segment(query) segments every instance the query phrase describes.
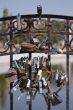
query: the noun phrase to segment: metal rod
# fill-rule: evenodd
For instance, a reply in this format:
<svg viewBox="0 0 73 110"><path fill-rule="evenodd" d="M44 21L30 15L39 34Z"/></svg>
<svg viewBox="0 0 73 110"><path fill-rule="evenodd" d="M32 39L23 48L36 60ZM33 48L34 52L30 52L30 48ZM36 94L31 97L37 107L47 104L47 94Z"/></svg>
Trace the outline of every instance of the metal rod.
<svg viewBox="0 0 73 110"><path fill-rule="evenodd" d="M12 19L10 22L10 68L12 68L13 64L12 65L13 61L13 55L12 42L13 38L12 27Z"/></svg>
<svg viewBox="0 0 73 110"><path fill-rule="evenodd" d="M30 90L31 88L31 52L29 52L29 63L30 61L29 68L29 73L30 85ZM32 110L32 101L30 101L29 108L29 110ZM30 98L31 98L31 94L30 93ZM30 100L31 100L31 99L30 99Z"/></svg>
<svg viewBox="0 0 73 110"><path fill-rule="evenodd" d="M10 85L10 110L13 110L13 92L12 94L11 90L13 86L13 82L11 82Z"/></svg>
<svg viewBox="0 0 73 110"><path fill-rule="evenodd" d="M69 16L61 15L47 14L41 14L41 18L53 18L62 19L73 20L73 16ZM37 14L33 14L29 15L21 15L21 18L39 18L39 15ZM11 20L13 20L17 18L17 16L8 16L10 17L6 17L0 18L0 21Z"/></svg>
<svg viewBox="0 0 73 110"><path fill-rule="evenodd" d="M31 65L30 63L29 66L29 78L31 81ZM31 52L29 52L29 62L31 63Z"/></svg>
<svg viewBox="0 0 73 110"><path fill-rule="evenodd" d="M13 94L14 93L10 92L10 110L13 110Z"/></svg>
<svg viewBox="0 0 73 110"><path fill-rule="evenodd" d="M66 89L66 110L69 110L69 33L68 35L69 29L69 21L67 19L66 23L67 25L66 29L67 33L66 38L66 72L67 76Z"/></svg>
<svg viewBox="0 0 73 110"><path fill-rule="evenodd" d="M29 110L32 110L32 106L31 101L29 105Z"/></svg>
<svg viewBox="0 0 73 110"><path fill-rule="evenodd" d="M20 77L20 73L21 75L20 69L18 65L16 60L14 61L17 73L17 79L21 78Z"/></svg>
<svg viewBox="0 0 73 110"><path fill-rule="evenodd" d="M50 49L50 30L49 25L48 26L48 52ZM48 53L48 70L51 71L51 57ZM48 104L48 110L51 110L51 101L49 99ZM49 23L50 21L50 19L48 19L48 25ZM49 88L48 87L48 92L50 92Z"/></svg>

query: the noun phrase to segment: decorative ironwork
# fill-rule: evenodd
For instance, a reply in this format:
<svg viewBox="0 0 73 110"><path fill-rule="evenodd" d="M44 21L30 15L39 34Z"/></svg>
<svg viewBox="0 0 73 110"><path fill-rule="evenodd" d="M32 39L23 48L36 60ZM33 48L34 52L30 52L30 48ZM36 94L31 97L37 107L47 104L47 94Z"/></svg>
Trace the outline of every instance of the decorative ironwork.
<svg viewBox="0 0 73 110"><path fill-rule="evenodd" d="M50 17L55 18L56 18L56 16L57 15L52 16L54 15L49 16L51 15L44 15L42 14L40 19L38 15L30 15L30 19L28 15L28 18L26 14L26 16L21 15L20 18L20 29L18 29L18 23L17 19L18 21L17 17L14 17L1 18L1 22L3 21L7 21L6 28L7 26L6 32L1 32L0 30L0 34L1 38L3 36L10 36L10 28L12 28L12 33L14 37L13 38L14 40L15 36L23 35L22 34L22 33L26 36L27 36L26 34L30 32L32 36L34 33L35 33L39 35L40 37L41 32L44 36L44 33L48 33L48 27L52 26L51 27L50 30L52 34L57 35L55 34L60 35L66 36L67 32L65 28L67 27L66 22L63 22L65 26L64 30L59 31L54 29L52 19L51 19L49 23L48 22L48 18L52 18ZM73 36L72 25L72 21L71 23L72 18L71 16L71 20L68 22L70 22L68 26L70 31L69 30L68 34L71 35L69 42L69 44L68 44L70 48L70 54L73 54L72 49L73 51L72 47L72 43L73 39L72 34ZM3 53L5 54L9 54L9 51L8 50L10 46L10 44L12 45L16 45L12 43L12 44L10 43L14 41L10 41L10 38L9 38L7 43L8 47L4 49L5 48L0 49L0 54L4 55L3 54ZM62 49L64 49L64 51L67 44L67 42L66 40L64 41L65 43ZM58 16L57 17L58 18L64 19L64 16L59 16L61 17ZM11 22L9 20L11 19L12 19L12 25L8 22ZM65 15L65 19L68 19L70 18L66 16ZM8 18L10 19L8 20L7 18ZM64 40L66 38L65 36ZM47 34L46 36L48 37Z"/></svg>
<svg viewBox="0 0 73 110"><path fill-rule="evenodd" d="M66 71L67 75L66 92L66 99L68 99L67 102L66 109L69 110L69 55L73 55L73 23L73 17L71 16L54 15L46 14L42 14L42 7L38 6L40 7L37 7L37 14L29 15L21 15L13 16L2 18L0 18L0 22L6 22L5 26L5 30L2 30L2 25L0 25L0 37L1 39L2 37L4 45L3 45L1 40L0 45L0 55L10 54L10 68L13 67L13 54L16 53L20 53L22 52L27 53L25 52L29 53L29 61L31 58L31 53L34 52L32 53L38 52L36 53L44 52L48 53L48 57L49 63L48 70L52 71L51 70L51 66L50 57L51 54L66 54ZM54 42L52 36L54 35L60 35L64 37L64 43L61 48L59 51L58 48L53 48L53 44ZM54 23L53 20L58 21L56 20L60 20L60 18L63 22L64 26L64 30L59 29L57 28L56 30L53 24ZM46 38L36 44L33 40L33 39L36 35L36 39L38 34L39 37L40 35L44 36L44 34L46 34ZM23 43L23 39L21 41L18 48L16 47L15 38L19 37L17 36L20 36L20 40L23 35L25 39L24 40L25 41L27 42L25 46L25 43ZM31 81L31 66L29 66L29 78ZM50 106L48 106L48 109L50 109ZM13 108L11 107L12 109L10 110L13 110ZM5 40L7 41L4 42L4 40ZM49 103L50 105L50 102Z"/></svg>

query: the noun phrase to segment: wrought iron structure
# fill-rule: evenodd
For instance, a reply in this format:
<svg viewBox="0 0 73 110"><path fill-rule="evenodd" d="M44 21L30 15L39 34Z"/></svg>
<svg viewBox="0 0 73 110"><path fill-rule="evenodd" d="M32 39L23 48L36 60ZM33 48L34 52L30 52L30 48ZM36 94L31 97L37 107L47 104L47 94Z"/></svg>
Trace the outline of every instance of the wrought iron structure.
<svg viewBox="0 0 73 110"><path fill-rule="evenodd" d="M66 54L66 72L67 76L66 89L66 110L69 110L69 55L73 55L73 49L72 45L73 39L73 31L72 27L73 23L73 17L71 16L58 15L46 14L42 14L42 7L41 6L37 7L37 14L26 15L22 15L18 14L17 16L11 16L3 18L0 18L0 24L2 23L4 22L6 23L5 28L6 29L2 31L1 26L1 24L0 27L0 38L5 38L6 36L8 40L7 43L7 47L3 48L2 46L0 49L0 53L1 57L3 55L8 55L9 53L10 57L10 67L11 69L13 65L12 61L13 63L13 54L22 52L23 51L20 51L21 48L26 46L21 45L19 46L19 51L17 50L18 48L16 47L15 38L20 37L20 40L23 35L25 39L27 42L28 42L27 46L29 43L33 44L33 43L30 42L32 38L34 38L38 36L44 36L45 34L47 35L46 39L41 42L40 45L41 46L38 46L34 44L34 45L36 46L31 45L31 49L27 48L27 52L25 49L23 52L26 53L26 52L29 53L29 60L31 59L31 55L32 51L34 53L40 53L40 52L44 53L44 52L48 53L49 65L48 70L51 70L50 55L50 48L53 46L52 37L51 35L54 34L54 35L56 34L60 35L59 34L64 36L64 44L62 48L63 52L62 54ZM64 25L64 30L55 30L55 28L53 28L53 23L52 21L54 20L59 20L63 21ZM31 80L31 67L29 67L30 73L29 77ZM28 36L27 41L25 35L26 37L27 35L27 38ZM50 106L47 108L50 109ZM11 109L12 110L13 110L12 106ZM71 34L71 39L70 37ZM43 47L45 46L46 48ZM31 108L30 106L29 108Z"/></svg>

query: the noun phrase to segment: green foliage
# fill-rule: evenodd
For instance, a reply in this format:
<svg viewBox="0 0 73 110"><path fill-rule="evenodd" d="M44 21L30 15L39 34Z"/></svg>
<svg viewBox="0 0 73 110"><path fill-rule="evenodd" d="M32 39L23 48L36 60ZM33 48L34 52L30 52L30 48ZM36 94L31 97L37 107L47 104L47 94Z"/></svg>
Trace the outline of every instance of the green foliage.
<svg viewBox="0 0 73 110"><path fill-rule="evenodd" d="M52 30L55 31L65 31L65 28L64 21L53 20L51 21L52 23ZM63 40L64 39L64 35L60 34L55 34L51 33L50 36L51 41L52 39L53 44L58 43L58 42ZM40 40L38 41L42 41L48 37L48 33L43 33L43 37L42 35L37 36L37 38Z"/></svg>
<svg viewBox="0 0 73 110"><path fill-rule="evenodd" d="M64 31L65 29L64 21L54 20L52 20L52 26L53 30L58 31Z"/></svg>
<svg viewBox="0 0 73 110"><path fill-rule="evenodd" d="M64 40L64 36L59 34L52 34L51 37L51 39L54 45L56 42L56 44L61 41Z"/></svg>
<svg viewBox="0 0 73 110"><path fill-rule="evenodd" d="M45 39L47 38L47 33L43 33L45 34L41 34L37 36L37 39L41 42Z"/></svg>
<svg viewBox="0 0 73 110"><path fill-rule="evenodd" d="M5 32L7 27L7 23L8 22L4 21L2 23L2 32ZM7 17L8 15L8 9L6 7L3 11L3 17Z"/></svg>
<svg viewBox="0 0 73 110"><path fill-rule="evenodd" d="M3 11L3 17L7 17L8 15L8 9L6 7Z"/></svg>
<svg viewBox="0 0 73 110"><path fill-rule="evenodd" d="M7 32L8 28L7 25L8 21L2 21L0 24L0 31L4 33ZM3 11L3 17L7 17L8 15L8 9L6 7ZM0 37L2 38L0 39L7 40L7 35L3 36Z"/></svg>
<svg viewBox="0 0 73 110"><path fill-rule="evenodd" d="M22 33L15 36L14 34L13 38L14 36L14 42L15 40L16 44L21 44L23 42L28 42L29 40L29 36L24 34L25 33Z"/></svg>

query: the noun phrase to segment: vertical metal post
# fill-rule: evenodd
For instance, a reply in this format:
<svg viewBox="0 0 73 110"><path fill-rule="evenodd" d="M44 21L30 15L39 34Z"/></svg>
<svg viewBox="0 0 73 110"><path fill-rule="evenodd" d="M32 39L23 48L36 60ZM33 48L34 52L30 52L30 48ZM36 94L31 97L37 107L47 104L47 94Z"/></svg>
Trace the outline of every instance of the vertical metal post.
<svg viewBox="0 0 73 110"><path fill-rule="evenodd" d="M12 68L13 64L12 66L13 59L13 55L12 42L13 38L12 25L12 20L10 20L10 68Z"/></svg>
<svg viewBox="0 0 73 110"><path fill-rule="evenodd" d="M48 70L51 71L51 58L49 54L48 55Z"/></svg>
<svg viewBox="0 0 73 110"><path fill-rule="evenodd" d="M11 82L10 85L10 110L13 110L13 92L12 94L11 90L13 86L13 82Z"/></svg>
<svg viewBox="0 0 73 110"><path fill-rule="evenodd" d="M31 65L30 63L29 65L29 78L31 82ZM29 110L32 110L32 101L30 101L29 108ZM31 63L31 52L29 52L29 62ZM30 87L31 85L31 84L30 82ZM31 87L29 88L31 89ZM29 97L31 98L31 96ZM30 90L29 89L29 91L30 91ZM30 93L30 95L31 95L31 94ZM30 99L30 100L31 100L32 99Z"/></svg>
<svg viewBox="0 0 73 110"><path fill-rule="evenodd" d="M50 30L49 25L50 19L48 19L48 53L50 49ZM48 70L51 71L51 58L49 54L48 55ZM49 99L48 104L48 110L51 110L51 101ZM50 92L50 90L47 91Z"/></svg>
<svg viewBox="0 0 73 110"><path fill-rule="evenodd" d="M29 68L29 74L30 84L30 88L29 92L31 92L31 82L32 77L31 72L32 74L31 67L31 58L32 52L29 52L29 63L30 61ZM31 26L31 18L29 21L29 37L31 37L31 32L30 34ZM32 110L32 101L33 100L29 99L31 100L29 106L29 110ZM30 98L31 98L31 93L30 94Z"/></svg>
<svg viewBox="0 0 73 110"><path fill-rule="evenodd" d="M67 76L66 87L66 110L69 110L69 21L67 19L66 23L67 27L66 25L66 34L67 32L66 39L66 72Z"/></svg>
<svg viewBox="0 0 73 110"><path fill-rule="evenodd" d="M29 66L29 78L31 81L31 65L30 63ZM29 52L29 62L31 63L31 52Z"/></svg>
<svg viewBox="0 0 73 110"><path fill-rule="evenodd" d="M29 110L32 110L32 103L30 102L29 106Z"/></svg>
<svg viewBox="0 0 73 110"><path fill-rule="evenodd" d="M13 94L14 93L10 92L10 110L13 110Z"/></svg>
<svg viewBox="0 0 73 110"><path fill-rule="evenodd" d="M50 26L49 22L50 24L50 19L48 19L48 53L50 50L51 43L50 34ZM48 70L51 71L51 57L49 53L48 56Z"/></svg>

